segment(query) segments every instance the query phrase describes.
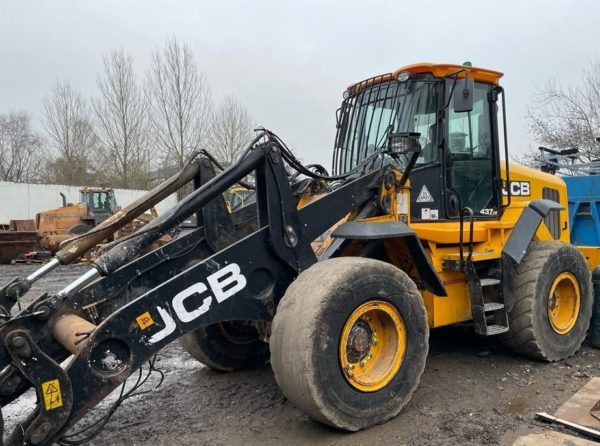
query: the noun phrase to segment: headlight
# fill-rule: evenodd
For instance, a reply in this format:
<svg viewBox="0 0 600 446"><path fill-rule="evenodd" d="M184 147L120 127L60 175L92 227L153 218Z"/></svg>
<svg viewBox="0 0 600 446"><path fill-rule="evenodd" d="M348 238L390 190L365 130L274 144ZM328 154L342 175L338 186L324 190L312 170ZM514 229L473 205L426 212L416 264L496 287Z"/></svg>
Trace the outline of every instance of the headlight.
<svg viewBox="0 0 600 446"><path fill-rule="evenodd" d="M400 72L397 77L397 80L400 82L404 82L410 79L410 73L408 72Z"/></svg>
<svg viewBox="0 0 600 446"><path fill-rule="evenodd" d="M412 152L417 152L421 150L421 147L419 141L420 133L412 132L403 132L401 133L394 133L389 135L388 140L388 148L392 153L396 153L401 154Z"/></svg>

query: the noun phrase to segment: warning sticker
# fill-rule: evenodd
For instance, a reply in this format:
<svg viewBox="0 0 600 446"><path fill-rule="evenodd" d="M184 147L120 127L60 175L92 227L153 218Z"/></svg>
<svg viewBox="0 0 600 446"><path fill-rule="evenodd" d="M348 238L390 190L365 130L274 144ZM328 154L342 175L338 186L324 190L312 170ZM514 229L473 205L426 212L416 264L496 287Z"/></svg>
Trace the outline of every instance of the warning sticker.
<svg viewBox="0 0 600 446"><path fill-rule="evenodd" d="M433 202L435 201L433 197L426 186L427 185L423 185L420 191L416 201L417 203L424 202Z"/></svg>
<svg viewBox="0 0 600 446"><path fill-rule="evenodd" d="M407 214L408 212L408 194L407 194L403 192L399 192L397 195L397 213L400 214Z"/></svg>
<svg viewBox="0 0 600 446"><path fill-rule="evenodd" d="M145 312L137 317L136 320L141 329L143 330L154 324L154 322L149 312Z"/></svg>
<svg viewBox="0 0 600 446"><path fill-rule="evenodd" d="M63 406L63 402L62 397L59 380L57 379L53 379L42 383L41 385L43 397L44 402L45 410L48 411L59 408Z"/></svg>

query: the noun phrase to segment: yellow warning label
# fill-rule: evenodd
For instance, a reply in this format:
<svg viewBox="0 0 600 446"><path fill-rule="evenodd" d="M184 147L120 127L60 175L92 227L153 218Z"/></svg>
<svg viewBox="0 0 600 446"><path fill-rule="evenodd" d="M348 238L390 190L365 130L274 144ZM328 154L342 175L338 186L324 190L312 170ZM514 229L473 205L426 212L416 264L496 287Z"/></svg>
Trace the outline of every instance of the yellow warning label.
<svg viewBox="0 0 600 446"><path fill-rule="evenodd" d="M46 411L48 411L62 407L63 405L62 397L59 380L55 379L44 382L41 384L44 404Z"/></svg>
<svg viewBox="0 0 600 446"><path fill-rule="evenodd" d="M143 330L150 326L154 324L154 322L149 312L145 312L136 318L136 320L141 329Z"/></svg>

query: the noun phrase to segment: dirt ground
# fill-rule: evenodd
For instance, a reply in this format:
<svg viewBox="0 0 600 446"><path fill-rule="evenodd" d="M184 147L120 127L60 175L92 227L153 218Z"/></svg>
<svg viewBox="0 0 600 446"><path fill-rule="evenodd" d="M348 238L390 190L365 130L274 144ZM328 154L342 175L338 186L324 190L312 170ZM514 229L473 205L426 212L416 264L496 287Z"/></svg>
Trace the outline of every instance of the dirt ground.
<svg viewBox="0 0 600 446"><path fill-rule="evenodd" d="M573 357L560 363L549 364L534 362L511 355L493 338L483 338L475 335L470 327L454 327L432 331L428 363L420 384L412 399L399 416L384 425L353 434L337 431L313 421L287 401L277 386L270 368L223 374L213 372L192 359L176 343L161 351L156 366L164 372L164 381L158 389L125 401L98 437L89 444L95 445L280 445L346 445L383 444L423 446L430 445L484 445L511 444L517 433L545 426L534 420L535 412L542 411L552 413L593 376L600 376L600 352L587 344ZM37 295L41 291L56 291L85 270L85 266L63 267L36 285L31 295ZM12 430L35 401L35 396L30 392L16 402L2 409L7 430ZM0 266L0 285L16 275L26 274L37 268L32 265ZM112 396L89 415L87 420L94 419L104 413L116 397ZM151 390L159 377L154 375L146 387Z"/></svg>

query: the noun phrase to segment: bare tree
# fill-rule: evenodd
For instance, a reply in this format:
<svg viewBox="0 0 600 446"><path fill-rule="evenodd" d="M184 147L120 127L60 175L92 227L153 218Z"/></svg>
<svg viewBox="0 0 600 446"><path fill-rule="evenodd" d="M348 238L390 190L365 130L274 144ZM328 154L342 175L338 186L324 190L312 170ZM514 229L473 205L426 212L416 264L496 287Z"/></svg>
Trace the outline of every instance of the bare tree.
<svg viewBox="0 0 600 446"><path fill-rule="evenodd" d="M226 97L217 108L213 114L211 119L209 151L221 162L228 165L235 161L253 137L254 122L247 110L233 97Z"/></svg>
<svg viewBox="0 0 600 446"><path fill-rule="evenodd" d="M15 112L7 114L0 114L0 181L21 182L38 182L41 178L43 173L44 155L43 143L41 138L33 133L31 126L31 118L27 112Z"/></svg>
<svg viewBox="0 0 600 446"><path fill-rule="evenodd" d="M152 134L167 166L175 166L181 168L191 153L205 145L211 109L211 95L205 78L199 71L193 57L193 53L189 46L173 37L167 41L162 49L157 49L151 54L152 64L147 76L147 86Z"/></svg>
<svg viewBox="0 0 600 446"><path fill-rule="evenodd" d="M48 176L50 180L61 184L74 185L89 184L91 180L89 169L90 165L90 155L94 154L98 141L91 122L89 106L83 96L74 90L68 82L57 82L53 88L50 95L43 100L43 123L51 145L54 155L48 164Z"/></svg>
<svg viewBox="0 0 600 446"><path fill-rule="evenodd" d="M598 158L600 154L600 147L594 138L600 135L600 59L594 59L583 72L581 85L564 87L558 79L550 79L543 88L539 89L534 96L527 115L530 131L535 140L542 145L557 149L578 148L582 159L587 160Z"/></svg>
<svg viewBox="0 0 600 446"><path fill-rule="evenodd" d="M146 188L149 182L148 176L151 166L151 156L147 134L147 113L144 95L138 84L133 68L133 58L122 50L116 50L103 58L104 70L97 80L100 96L92 101L100 144L99 157L100 163L99 167L104 176L103 180L114 187L133 188Z"/></svg>

